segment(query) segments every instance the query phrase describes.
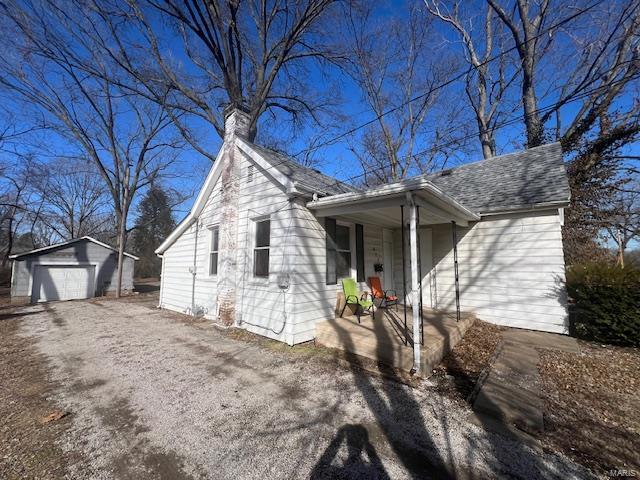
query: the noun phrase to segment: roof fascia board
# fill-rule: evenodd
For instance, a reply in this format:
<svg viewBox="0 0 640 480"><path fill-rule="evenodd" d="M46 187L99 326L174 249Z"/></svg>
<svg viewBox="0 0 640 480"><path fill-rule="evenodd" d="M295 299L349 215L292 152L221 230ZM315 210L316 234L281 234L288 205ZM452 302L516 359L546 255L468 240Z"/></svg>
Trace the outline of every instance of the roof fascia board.
<svg viewBox="0 0 640 480"><path fill-rule="evenodd" d="M89 236L85 236L80 239L86 239L94 243L104 247L112 250L118 252L118 249L100 241ZM127 252L123 252L123 254L135 260L139 260L139 257L136 256L128 253Z"/></svg>
<svg viewBox="0 0 640 480"><path fill-rule="evenodd" d="M221 159L224 151L224 142L220 149L205 181L187 217L184 219L155 251L158 256L164 253L193 222L201 213L208 199L213 188L221 173L222 163Z"/></svg>
<svg viewBox="0 0 640 480"><path fill-rule="evenodd" d="M554 210L560 208L564 208L570 205L569 199L566 201L561 201L547 202L535 204L528 206L522 207L522 206L510 208L501 208L498 210L492 211L480 212L481 217L502 215L512 213L523 213L535 211L548 210Z"/></svg>
<svg viewBox="0 0 640 480"><path fill-rule="evenodd" d="M363 192L351 192L335 195L328 196L308 203L307 207L311 209L318 209L340 204L356 202L364 202L385 196L391 196L395 194L402 194L408 191L419 188L428 181L421 179L411 179L405 181L392 183Z"/></svg>
<svg viewBox="0 0 640 480"><path fill-rule="evenodd" d="M365 212L368 210L398 206L404 203L404 198L400 195L387 195L378 199L373 199L347 202L327 207L324 207L317 209L317 217L329 217L339 215L344 215Z"/></svg>
<svg viewBox="0 0 640 480"><path fill-rule="evenodd" d="M407 192L414 192L428 202L432 199L436 199L438 207L460 220L479 220L480 216L468 209L433 185L430 181L419 178L383 186L367 192L353 192L326 197L308 203L307 207L320 213L324 216L330 216L323 212L331 207L337 208L348 205L350 210L361 204L377 204L378 199L397 199L394 204L399 205L405 202L403 194Z"/></svg>
<svg viewBox="0 0 640 480"><path fill-rule="evenodd" d="M84 236L79 238L40 248L16 254L9 256L9 259L17 259L22 257L44 252L46 251L64 247L76 243L80 241L86 240L99 245L110 250L117 252L117 249L107 244L97 240L89 236ZM135 260L139 260L139 257L126 252L123 254Z"/></svg>

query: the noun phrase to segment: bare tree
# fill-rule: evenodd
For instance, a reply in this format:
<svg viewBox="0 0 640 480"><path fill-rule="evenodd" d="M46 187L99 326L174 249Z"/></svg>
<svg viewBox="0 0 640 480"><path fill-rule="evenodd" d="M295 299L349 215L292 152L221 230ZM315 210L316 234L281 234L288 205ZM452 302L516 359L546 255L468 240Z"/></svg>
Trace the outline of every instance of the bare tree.
<svg viewBox="0 0 640 480"><path fill-rule="evenodd" d="M499 4L498 0L486 0L512 35L521 65L521 96L524 113L524 119L527 135L527 146L530 148L544 143L544 125L540 118L536 93L537 77L537 65L541 56L550 44L548 36L541 35L552 11L549 7L551 0L537 0L533 2L526 0L516 0L515 6L510 12ZM555 14L560 13L561 9L556 9Z"/></svg>
<svg viewBox="0 0 640 480"><path fill-rule="evenodd" d="M22 232L22 227L37 218L37 213L32 210L34 203L32 199L31 181L33 169L33 160L29 157L19 159L14 163L4 163L0 171L0 231L3 237L1 246L2 256L1 267L6 270L9 262L9 258L14 252L16 240Z"/></svg>
<svg viewBox="0 0 640 480"><path fill-rule="evenodd" d="M129 212L137 192L168 172L175 159L175 150L182 144L171 135L171 120L166 112L157 104L123 90L117 82L111 80L116 66L98 45L87 44L87 39L80 43L72 42L78 37L74 27L93 15L92 5L87 6L74 2L25 2L0 3L10 28L4 30L3 43L5 47L0 55L0 86L20 97L25 103L43 114L48 129L57 133L77 149L80 157L92 159L110 194L118 226L118 269L117 296L121 293L123 255L125 250Z"/></svg>
<svg viewBox="0 0 640 480"><path fill-rule="evenodd" d="M519 74L519 68L513 68L511 55L499 55L497 59L493 59L497 52L507 51L500 22L496 22L495 14L489 6L485 9L482 28L475 32L473 22L469 21L471 14L462 12L465 2L457 1L449 8L441 0L425 0L425 5L430 14L452 28L458 35L466 52L465 59L472 68L465 80L465 94L474 114L483 155L484 158L490 158L497 154L495 137L498 125L505 115L514 111L517 104L513 104L508 95L511 87ZM475 13L478 7L473 6Z"/></svg>
<svg viewBox="0 0 640 480"><path fill-rule="evenodd" d="M109 196L108 191L93 162L86 159L60 159L50 162L40 163L33 173L33 189L43 205L38 215L39 221L49 228L41 230L52 230L62 240L69 240L87 235L95 235L104 231L111 219Z"/></svg>
<svg viewBox="0 0 640 480"><path fill-rule="evenodd" d="M637 139L640 132L640 104L637 100L640 71L640 4L634 0L614 0L610 2L597 2L586 6L550 0L485 0L499 27L503 30L510 42L493 43L496 53L477 62L473 60L473 50L487 51L487 16L480 20L471 9L464 9L455 2L424 0L433 15L454 28L463 42L466 58L473 65L483 65L483 60L496 65L514 51L519 64L515 72L514 86L519 86L519 93L493 97L498 110L512 108L513 100L518 100L523 109L522 125L529 148L551 140L560 141L569 162L568 168L572 193L572 206L567 212L564 230L565 249L569 263L594 256L603 228L603 220L621 175L637 175L637 159L625 154L625 146ZM520 123L518 118L505 122L498 122L496 128ZM483 123L478 122L478 132L485 155L487 150L482 139ZM477 96L479 105L483 97L481 84ZM476 79L482 78L482 72L475 66Z"/></svg>
<svg viewBox="0 0 640 480"><path fill-rule="evenodd" d="M349 37L343 41L351 46L350 61L346 63L346 70L361 90L364 102L375 117L375 121L351 144L350 149L360 161L367 183L384 183L404 178L410 173L426 172L446 162L448 151L438 146L451 138L457 118L455 108L447 108L436 88L450 74L453 69L446 56L435 59L429 50L432 39L430 22L421 10L414 7L409 10L407 19L399 20L394 19L380 23L373 9L364 11L351 9L349 19ZM441 115L439 121L426 122L437 114Z"/></svg>
<svg viewBox="0 0 640 480"><path fill-rule="evenodd" d="M565 151L578 149L584 137L605 116L610 115L610 110L627 85L637 79L640 69L638 37L640 25L640 5L634 0L603 2L598 6L571 9L567 6L552 5L551 0L540 0L533 2L517 0L512 10L503 7L498 0L486 0L511 34L521 63L521 100L524 110L524 120L529 148L545 142L545 124L550 120L555 120L555 138L562 142ZM636 119L639 106L634 105L618 118L620 125L607 125L601 133L611 137L618 137L638 128ZM560 111L564 106L579 100L581 105L564 129L561 124L562 116ZM554 98L554 104L541 112L538 97L544 92L544 98ZM540 61L552 49L562 59L554 64ZM572 12L566 25L562 22L565 12ZM555 67L555 74L549 75L551 66Z"/></svg>
<svg viewBox="0 0 640 480"><path fill-rule="evenodd" d="M340 55L332 41L331 30L338 16L339 0L191 0L184 2L172 0L129 1L113 6L109 0L91 0L96 15L76 26L79 36L91 39L103 47L126 75L119 76L120 86L161 104L185 138L198 152L213 161L216 157L203 139L208 137L208 131L203 135L198 134L197 126L211 126L221 138L224 133L223 111L229 105L242 108L250 114L250 141L257 136L259 118L266 112L283 114L298 124L308 117L320 123L323 110L335 104L335 94L313 90L314 79L319 67L335 61Z"/></svg>
<svg viewBox="0 0 640 480"><path fill-rule="evenodd" d="M640 184L637 181L624 184L623 188L619 189L610 207L608 221L606 227L611 239L617 245L617 250L616 261L623 269L625 265L625 253L630 243L635 240L640 239Z"/></svg>

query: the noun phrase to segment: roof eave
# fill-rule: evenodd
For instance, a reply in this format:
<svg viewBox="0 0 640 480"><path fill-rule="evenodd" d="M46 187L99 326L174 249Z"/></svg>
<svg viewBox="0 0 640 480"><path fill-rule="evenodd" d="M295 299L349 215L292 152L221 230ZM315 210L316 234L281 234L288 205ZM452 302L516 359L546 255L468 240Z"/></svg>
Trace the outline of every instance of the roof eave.
<svg viewBox="0 0 640 480"><path fill-rule="evenodd" d="M503 214L525 212L545 210L549 210L559 208L564 208L570 205L570 199L562 200L546 202L542 202L526 205L521 205L510 207L500 207L493 209L478 212L481 217L499 215Z"/></svg>
<svg viewBox="0 0 640 480"><path fill-rule="evenodd" d="M78 238L52 245L12 255L8 257L11 260L13 260L32 255L45 252L52 249L64 247L78 242L84 240L86 240L96 244L113 251L117 251L117 249L90 236L84 236ZM131 258L137 262L140 258L136 256L127 252L123 252L124 255Z"/></svg>
<svg viewBox="0 0 640 480"><path fill-rule="evenodd" d="M448 205L465 219L473 221L479 220L480 216L446 194L440 189L427 180L419 177L415 177L411 179L382 186L372 190L363 192L352 192L326 197L307 203L307 208L314 210L320 210L332 207L338 207L342 205L351 205L360 203L365 204L370 201L385 199L398 198L403 200L405 194L410 192L420 194L428 193L441 202Z"/></svg>

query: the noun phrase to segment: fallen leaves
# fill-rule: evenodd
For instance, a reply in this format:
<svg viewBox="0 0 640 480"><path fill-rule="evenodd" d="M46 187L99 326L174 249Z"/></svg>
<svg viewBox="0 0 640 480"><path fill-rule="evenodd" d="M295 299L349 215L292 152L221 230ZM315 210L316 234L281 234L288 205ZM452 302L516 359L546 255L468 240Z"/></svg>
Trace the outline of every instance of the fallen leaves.
<svg viewBox="0 0 640 480"><path fill-rule="evenodd" d="M542 395L545 403L545 431L543 439L549 446L565 452L587 466L601 473L622 468L640 470L637 453L640 449L640 400L637 395L640 390L640 350L580 342L581 354L547 350L542 350L539 367L543 381Z"/></svg>

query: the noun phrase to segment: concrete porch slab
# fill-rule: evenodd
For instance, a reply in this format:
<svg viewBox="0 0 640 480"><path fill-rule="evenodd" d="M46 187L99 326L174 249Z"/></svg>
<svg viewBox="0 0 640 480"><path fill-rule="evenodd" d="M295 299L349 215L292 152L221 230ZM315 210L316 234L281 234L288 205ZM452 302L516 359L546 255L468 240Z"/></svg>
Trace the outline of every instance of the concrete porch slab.
<svg viewBox="0 0 640 480"><path fill-rule="evenodd" d="M316 342L324 346L337 349L373 360L392 367L408 371L413 368L413 343L411 323L411 310L407 309L407 331L408 341L406 346L403 308L392 309L377 309L374 316L362 316L359 324L356 316L349 316L327 320L316 325ZM421 348L421 376L429 377L433 369L442 359L463 337L465 333L475 320L474 315L462 314L460 322L456 322L455 314L425 309L423 313L424 344Z"/></svg>

